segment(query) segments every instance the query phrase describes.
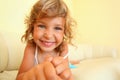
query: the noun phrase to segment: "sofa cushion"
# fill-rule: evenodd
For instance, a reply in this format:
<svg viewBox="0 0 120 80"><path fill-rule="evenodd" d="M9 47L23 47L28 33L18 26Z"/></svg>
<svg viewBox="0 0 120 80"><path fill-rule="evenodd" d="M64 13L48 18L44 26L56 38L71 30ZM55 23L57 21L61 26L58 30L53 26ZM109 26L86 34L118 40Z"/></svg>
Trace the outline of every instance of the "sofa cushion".
<svg viewBox="0 0 120 80"><path fill-rule="evenodd" d="M84 44L80 44L76 46L75 44L75 46L69 45L69 53L70 55L69 56L70 60L80 60L93 58L108 57L112 57L116 58L118 54L117 49L109 46L105 46L93 45Z"/></svg>
<svg viewBox="0 0 120 80"><path fill-rule="evenodd" d="M0 74L0 80L16 80L16 78L18 71L17 70L13 70L11 71L5 71L1 73Z"/></svg>
<svg viewBox="0 0 120 80"><path fill-rule="evenodd" d="M14 70L19 68L23 55L24 45L21 41L21 34L17 33L9 32L3 32L2 34L4 38L4 40L6 43L8 51L8 54L6 55L9 55L8 60L8 62L6 70Z"/></svg>
<svg viewBox="0 0 120 80"><path fill-rule="evenodd" d="M2 34L0 32L0 72L4 70L7 66L8 62L8 49L5 41Z"/></svg>
<svg viewBox="0 0 120 80"><path fill-rule="evenodd" d="M77 68L72 69L72 72L74 76L75 80L120 80L120 59L114 58L104 58L106 57L103 58L89 59L84 60L80 62L80 63L76 65Z"/></svg>

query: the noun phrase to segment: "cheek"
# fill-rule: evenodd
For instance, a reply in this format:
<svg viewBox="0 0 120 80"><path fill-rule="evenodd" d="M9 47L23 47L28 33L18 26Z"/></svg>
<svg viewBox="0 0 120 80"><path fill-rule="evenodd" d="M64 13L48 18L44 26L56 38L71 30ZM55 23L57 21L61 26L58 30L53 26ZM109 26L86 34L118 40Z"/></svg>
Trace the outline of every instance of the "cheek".
<svg viewBox="0 0 120 80"><path fill-rule="evenodd" d="M34 31L33 36L34 39L38 39L40 37L40 33L38 31Z"/></svg>
<svg viewBox="0 0 120 80"><path fill-rule="evenodd" d="M59 42L62 42L63 40L63 38L64 34L62 32L61 34L57 34L56 36Z"/></svg>

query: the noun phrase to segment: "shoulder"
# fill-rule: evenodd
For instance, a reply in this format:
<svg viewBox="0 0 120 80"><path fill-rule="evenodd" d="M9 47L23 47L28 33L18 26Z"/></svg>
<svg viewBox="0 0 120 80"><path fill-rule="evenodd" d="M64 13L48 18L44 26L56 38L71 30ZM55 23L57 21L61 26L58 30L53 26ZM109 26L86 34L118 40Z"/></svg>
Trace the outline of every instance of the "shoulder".
<svg viewBox="0 0 120 80"><path fill-rule="evenodd" d="M27 62L30 62L31 60L31 64L33 62L34 64L34 59L35 53L36 45L31 43L27 43L24 51L24 59L23 60Z"/></svg>
<svg viewBox="0 0 120 80"><path fill-rule="evenodd" d="M29 53L34 54L35 53L36 45L31 43L27 43L26 47L25 48L25 54Z"/></svg>
<svg viewBox="0 0 120 80"><path fill-rule="evenodd" d="M27 43L24 51L24 60L30 62L28 61L34 62L34 58L36 46L35 44Z"/></svg>

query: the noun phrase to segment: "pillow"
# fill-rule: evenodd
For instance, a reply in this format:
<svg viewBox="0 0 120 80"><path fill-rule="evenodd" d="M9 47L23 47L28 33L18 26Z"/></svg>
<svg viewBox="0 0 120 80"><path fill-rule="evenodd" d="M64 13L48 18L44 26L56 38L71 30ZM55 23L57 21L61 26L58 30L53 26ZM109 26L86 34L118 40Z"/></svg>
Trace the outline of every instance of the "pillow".
<svg viewBox="0 0 120 80"><path fill-rule="evenodd" d="M24 51L24 46L21 41L21 34L20 34L13 32L5 32L3 33L2 33L4 37L8 50L8 56L9 54L8 61L7 70L15 70L19 68L23 55Z"/></svg>
<svg viewBox="0 0 120 80"><path fill-rule="evenodd" d="M84 44L80 44L75 46L69 45L68 47L69 55L70 53L69 58L70 60L74 60L77 61L85 59L93 58L108 57L117 57L118 54L117 49L107 46L102 45L104 46L94 45L95 46L91 45Z"/></svg>
<svg viewBox="0 0 120 80"><path fill-rule="evenodd" d="M7 67L8 61L8 49L2 34L0 32L0 72L5 71L3 70Z"/></svg>

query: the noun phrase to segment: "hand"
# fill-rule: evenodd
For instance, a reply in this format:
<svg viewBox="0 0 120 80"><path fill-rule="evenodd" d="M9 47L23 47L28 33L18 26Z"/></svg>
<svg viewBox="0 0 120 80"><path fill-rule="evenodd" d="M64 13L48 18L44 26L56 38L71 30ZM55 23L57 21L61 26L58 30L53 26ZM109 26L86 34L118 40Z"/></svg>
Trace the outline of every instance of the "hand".
<svg viewBox="0 0 120 80"><path fill-rule="evenodd" d="M65 60L61 57L57 57L53 58L49 58L47 59L42 63L35 66L28 71L24 73L21 74L22 77L23 75L22 79L21 78L17 80L20 80L73 80L70 69L69 69L67 60Z"/></svg>
<svg viewBox="0 0 120 80"><path fill-rule="evenodd" d="M67 59L63 59L63 57L55 57L54 59L53 57L52 63L54 66L56 70L56 74L63 80L73 80L72 72L71 71L69 67L69 64Z"/></svg>
<svg viewBox="0 0 120 80"><path fill-rule="evenodd" d="M61 53L60 52L60 56L65 56L68 52L68 46L67 42L63 42L62 47L63 49Z"/></svg>
<svg viewBox="0 0 120 80"><path fill-rule="evenodd" d="M56 71L52 63L48 61L46 61L42 63L37 65L24 74L23 79L21 80L63 80L61 79L60 78L56 73Z"/></svg>
<svg viewBox="0 0 120 80"><path fill-rule="evenodd" d="M61 51L60 56L63 56L61 57L55 57L52 61L53 64L56 69L56 71L60 78L62 78L64 80L74 80L70 69L69 66L68 57L67 59L63 59L63 58L67 53L68 55L68 46L67 42L63 42L62 46L63 48L62 53Z"/></svg>

